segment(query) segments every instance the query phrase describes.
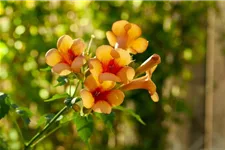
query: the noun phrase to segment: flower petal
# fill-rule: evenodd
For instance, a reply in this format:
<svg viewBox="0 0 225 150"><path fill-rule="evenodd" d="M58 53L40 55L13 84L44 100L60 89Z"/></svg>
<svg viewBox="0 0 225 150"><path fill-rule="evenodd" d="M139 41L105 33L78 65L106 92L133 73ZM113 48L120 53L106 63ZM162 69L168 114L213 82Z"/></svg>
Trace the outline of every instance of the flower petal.
<svg viewBox="0 0 225 150"><path fill-rule="evenodd" d="M131 26L131 27L128 31L128 36L130 40L133 39L135 39L141 36L142 33L141 29L138 25L131 23L130 22Z"/></svg>
<svg viewBox="0 0 225 150"><path fill-rule="evenodd" d="M94 104L93 108L92 106L93 111L100 113L110 114L112 109L112 108L109 103L104 100L101 100L99 101L95 104Z"/></svg>
<svg viewBox="0 0 225 150"><path fill-rule="evenodd" d="M121 20L119 21L115 21L117 22L113 23L112 28L113 33L117 36L121 36L125 35L126 32L125 27L128 23L129 25L129 22L125 20Z"/></svg>
<svg viewBox="0 0 225 150"><path fill-rule="evenodd" d="M134 77L135 76L135 72L133 68L128 66L126 66L122 68L117 74L117 75L121 80L124 84L126 84L130 82Z"/></svg>
<svg viewBox="0 0 225 150"><path fill-rule="evenodd" d="M98 80L97 82L96 79L92 76L94 75L90 75L85 79L84 84L87 89L92 92L93 91L99 86Z"/></svg>
<svg viewBox="0 0 225 150"><path fill-rule="evenodd" d="M107 31L106 34L106 36L110 44L110 45L114 47L117 42L117 39L114 33L110 31Z"/></svg>
<svg viewBox="0 0 225 150"><path fill-rule="evenodd" d="M133 54L137 54L137 51L130 47L126 49L128 50L128 51Z"/></svg>
<svg viewBox="0 0 225 150"><path fill-rule="evenodd" d="M60 63L56 64L54 67L53 65L52 71L60 75L60 76L64 76L70 74L71 73L71 69L69 65L65 63Z"/></svg>
<svg viewBox="0 0 225 150"><path fill-rule="evenodd" d="M102 65L100 61L97 59L90 59L89 62L88 66L89 64L89 69L92 75L96 77L98 77L101 72L102 74L103 70Z"/></svg>
<svg viewBox="0 0 225 150"><path fill-rule="evenodd" d="M159 97L156 91L155 93L151 95L151 99L155 102L158 102L159 101ZM151 93L150 92L150 94L151 94Z"/></svg>
<svg viewBox="0 0 225 150"><path fill-rule="evenodd" d="M104 81L108 81L121 82L120 78L114 74L106 72L107 73L101 73L99 76L99 82L102 83Z"/></svg>
<svg viewBox="0 0 225 150"><path fill-rule="evenodd" d="M123 101L125 96L123 92L120 90L112 90L112 92L111 90L107 96L107 101L113 106L120 106L118 105L122 104Z"/></svg>
<svg viewBox="0 0 225 150"><path fill-rule="evenodd" d="M141 66L137 68L136 73L137 74L142 73L148 70L153 69L154 66L158 65L161 61L161 59L159 55L157 54L153 54L152 56L148 58L145 62L140 65Z"/></svg>
<svg viewBox="0 0 225 150"><path fill-rule="evenodd" d="M81 89L80 95L82 99L83 103L83 106L86 108L91 108L94 104L94 100L95 102L94 98L90 92L84 89L82 91Z"/></svg>
<svg viewBox="0 0 225 150"><path fill-rule="evenodd" d="M128 51L126 51L120 48L119 48L115 50L112 50L111 52L111 56L116 55L112 53L114 53L117 52L119 57L117 58L115 58L115 60L119 66L124 66L129 64L132 60L132 59Z"/></svg>
<svg viewBox="0 0 225 150"><path fill-rule="evenodd" d="M73 42L73 41L71 37L67 35L64 35L60 37L57 42L57 46L59 51L63 53L67 53L71 46Z"/></svg>
<svg viewBox="0 0 225 150"><path fill-rule="evenodd" d="M84 41L79 38L74 40L72 45L70 49L72 50L75 56L81 55L85 48L85 44Z"/></svg>
<svg viewBox="0 0 225 150"><path fill-rule="evenodd" d="M86 62L86 61L85 57L81 56L79 56L75 58L71 65L72 70L77 73L78 71L79 73L81 68Z"/></svg>
<svg viewBox="0 0 225 150"><path fill-rule="evenodd" d="M106 64L112 59L114 58L110 55L110 54L113 49L111 46L107 45L103 45L99 47L96 49L96 56L99 61L105 64Z"/></svg>
<svg viewBox="0 0 225 150"><path fill-rule="evenodd" d="M136 39L135 41L133 41L131 46L133 50L134 49L136 52L141 53L142 53L147 49L148 45L148 41L146 39L142 38L140 38Z"/></svg>
<svg viewBox="0 0 225 150"><path fill-rule="evenodd" d="M53 66L57 64L62 61L62 57L58 51L59 50L52 48L54 49L51 49L47 52L45 56L46 62L49 66Z"/></svg>
<svg viewBox="0 0 225 150"><path fill-rule="evenodd" d="M107 91L112 89L112 87L113 89L116 84L116 82L110 81L103 81L101 84L101 92Z"/></svg>

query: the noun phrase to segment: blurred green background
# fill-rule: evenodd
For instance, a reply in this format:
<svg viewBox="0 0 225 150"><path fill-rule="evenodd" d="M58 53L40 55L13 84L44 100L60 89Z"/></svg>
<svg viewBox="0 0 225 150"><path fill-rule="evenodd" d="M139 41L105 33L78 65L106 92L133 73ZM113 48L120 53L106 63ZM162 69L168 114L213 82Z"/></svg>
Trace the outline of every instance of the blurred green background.
<svg viewBox="0 0 225 150"><path fill-rule="evenodd" d="M102 44L108 44L106 39L105 32L111 29L113 22L123 19L139 25L142 29L143 33L143 37L149 41L149 48L142 54L138 54L133 57L138 66L151 55L156 53L161 56L162 62L153 75L153 80L156 84L160 99L158 103L152 102L146 90L137 90L126 94L126 99L122 105L133 110L140 115L146 124L145 126L141 124L131 117L123 113L117 112L112 131L104 127L102 122L96 123L94 134L91 139L91 144L94 149L147 149L162 150L169 147L168 136L169 129L168 122L178 124L182 124L182 120L179 115L191 116L191 111L185 103L184 98L189 94L186 90L186 85L192 78L192 73L188 65L196 64L205 60L206 46L207 11L209 7L214 7L214 2L158 2L136 1L117 1L113 2L85 1L72 2L68 1L58 1L44 2L26 1L8 2L0 1L0 57L1 61L0 82L0 91L9 94L13 101L19 105L30 109L33 114L30 125L27 129L19 118L17 120L27 141L38 131L37 123L40 117L46 113L55 113L63 107L63 101L55 101L51 103L46 103L42 100L50 98L54 93L61 93L66 90L66 87L54 87L58 76L49 72L39 70L46 67L44 56L48 49L55 47L57 40L62 34L67 34L74 38L82 37L87 44L92 33L96 36L90 50L94 50ZM37 150L59 150L88 149L88 147L77 135L72 121L40 143L34 148ZM14 124L4 119L0 121L0 135L2 144L6 141L10 150L16 150L22 147ZM178 82L172 84L169 90L166 86L166 81L172 78Z"/></svg>

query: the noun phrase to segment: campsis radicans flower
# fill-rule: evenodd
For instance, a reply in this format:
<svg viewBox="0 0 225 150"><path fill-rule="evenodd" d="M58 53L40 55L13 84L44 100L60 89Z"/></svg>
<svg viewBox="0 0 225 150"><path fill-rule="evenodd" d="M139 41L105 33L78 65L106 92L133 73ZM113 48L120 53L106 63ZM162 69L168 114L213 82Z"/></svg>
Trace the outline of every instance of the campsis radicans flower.
<svg viewBox="0 0 225 150"><path fill-rule="evenodd" d="M133 54L141 53L143 52L147 49L148 45L148 41L145 39L140 37L142 33L141 28L137 25L129 22L125 20L119 20L121 21L116 21L112 26L112 31L107 31L106 34L108 40L111 46L115 47L116 48L122 48L128 51Z"/></svg>
<svg viewBox="0 0 225 150"><path fill-rule="evenodd" d="M73 40L70 36L66 35L64 35L60 37L57 42L57 49L53 48L48 51L45 56L47 64L52 67L52 71L62 76L64 76L70 74L71 72L75 72L76 73L80 72L80 68L84 65L86 61L84 56L82 56L82 54L85 48L85 44L81 39L77 39Z"/></svg>
<svg viewBox="0 0 225 150"><path fill-rule="evenodd" d="M122 86L121 85L121 90L127 91L129 90L140 89L144 89L148 90L149 94L150 94L153 101L156 102L159 100L158 94L157 94L156 90L156 86L152 80L151 81L152 74L156 68L157 66L161 61L160 55L154 54L148 59L136 70L136 74L140 74L144 72L146 73L146 75L133 80L129 83Z"/></svg>
<svg viewBox="0 0 225 150"><path fill-rule="evenodd" d="M97 77L100 83L104 81L108 81L121 82L126 84L127 83L131 80L132 80L135 74L135 72L133 68L128 66L132 60L132 59L128 51L126 51L120 48L115 49L110 46L106 45L101 45L103 46L98 47L96 51L96 58L90 59L89 62L89 68L93 76Z"/></svg>
<svg viewBox="0 0 225 150"><path fill-rule="evenodd" d="M89 75L86 79L84 83L86 89L82 89L80 93L83 102L83 106L86 108L91 109L96 112L110 114L113 106L117 106L121 104L123 102L124 98L125 97L123 92L122 91L117 89L113 89L115 85L115 82L109 81L103 81L101 84L93 75Z"/></svg>

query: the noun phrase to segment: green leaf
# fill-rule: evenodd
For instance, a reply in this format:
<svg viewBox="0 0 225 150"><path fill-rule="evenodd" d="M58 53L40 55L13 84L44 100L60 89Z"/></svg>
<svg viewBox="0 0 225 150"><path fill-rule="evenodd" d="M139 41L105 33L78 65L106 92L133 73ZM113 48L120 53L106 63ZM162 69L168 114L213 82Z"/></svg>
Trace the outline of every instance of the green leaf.
<svg viewBox="0 0 225 150"><path fill-rule="evenodd" d="M80 114L78 113L75 114L75 119L74 119L78 134L84 142L88 143L89 140L93 132L93 120L92 116L88 115L90 116L80 116Z"/></svg>
<svg viewBox="0 0 225 150"><path fill-rule="evenodd" d="M8 98L7 94L1 93L0 98L0 119L4 117L6 115L7 115L10 109L10 108L9 104L7 100Z"/></svg>
<svg viewBox="0 0 225 150"><path fill-rule="evenodd" d="M69 94L65 93L61 93L63 94L57 94L53 95L53 97L49 99L43 101L47 102L54 101L55 100L64 98L69 97Z"/></svg>
<svg viewBox="0 0 225 150"><path fill-rule="evenodd" d="M58 83L59 84L55 85L55 87L65 85L68 81L68 80L66 76L59 76L57 79Z"/></svg>
<svg viewBox="0 0 225 150"><path fill-rule="evenodd" d="M40 71L50 71L52 69L50 68L52 67L48 66L45 68L41 68Z"/></svg>
<svg viewBox="0 0 225 150"><path fill-rule="evenodd" d="M114 109L122 111L127 113L132 116L138 121L142 124L145 125L147 125L145 123L138 114L136 114L133 110L125 108L121 106L116 106L118 107L114 107Z"/></svg>
<svg viewBox="0 0 225 150"><path fill-rule="evenodd" d="M106 126L107 126L111 129L113 129L113 124L115 117L115 113L113 112L109 114L95 113L95 116L102 120Z"/></svg>

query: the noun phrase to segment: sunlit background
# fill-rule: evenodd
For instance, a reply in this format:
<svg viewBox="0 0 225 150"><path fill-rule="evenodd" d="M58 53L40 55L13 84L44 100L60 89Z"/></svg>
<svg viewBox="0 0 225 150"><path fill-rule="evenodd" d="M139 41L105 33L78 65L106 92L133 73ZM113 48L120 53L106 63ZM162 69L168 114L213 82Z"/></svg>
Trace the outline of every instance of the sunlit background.
<svg viewBox="0 0 225 150"><path fill-rule="evenodd" d="M62 1L41 2L30 1L0 2L0 58L1 62L0 69L0 91L9 94L15 103L21 106L29 108L32 112L31 122L27 128L20 119L16 118L27 141L43 126L37 124L44 113L55 113L63 107L63 100L47 103L43 101L56 93L62 93L67 90L67 86L55 87L58 76L48 71L39 70L46 67L44 55L51 48L56 47L57 38L66 33L73 38L83 38L87 44L92 34L96 36L91 47L92 52L102 44L108 44L105 33L110 30L113 22L123 19L137 24L143 29L143 37L149 41L149 48L142 54L133 56L137 66L155 52L161 56L162 62L154 73L153 80L156 84L160 99L159 103L154 103L150 98L149 94L144 89L126 93L126 99L122 105L133 110L142 117L146 125L142 125L130 116L117 111L112 131L105 127L103 122L96 121L93 135L90 143L94 150L104 149L129 149L158 150L171 149L178 150L185 149L198 150L208 146L211 147L224 149L225 131L218 130L224 127L225 119L221 119L225 113L223 109L225 93L224 88L225 63L224 52L225 34L224 23L225 15L223 11L225 7L224 2L151 2L141 1L117 1L113 2L85 1L80 2ZM77 135L73 121L55 132L36 146L34 150L64 150L87 149L89 147ZM10 150L20 150L22 145L15 125L9 117L0 120L0 149L6 147ZM212 118L214 118L214 126L212 126Z"/></svg>

